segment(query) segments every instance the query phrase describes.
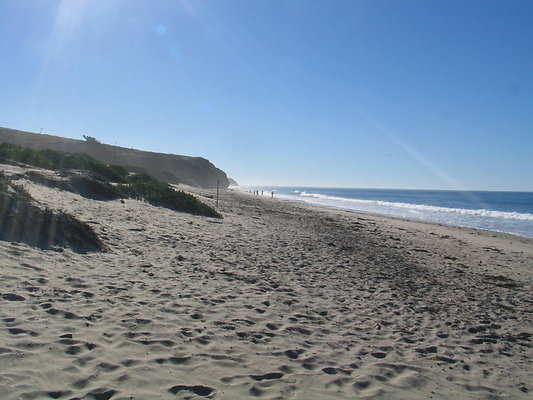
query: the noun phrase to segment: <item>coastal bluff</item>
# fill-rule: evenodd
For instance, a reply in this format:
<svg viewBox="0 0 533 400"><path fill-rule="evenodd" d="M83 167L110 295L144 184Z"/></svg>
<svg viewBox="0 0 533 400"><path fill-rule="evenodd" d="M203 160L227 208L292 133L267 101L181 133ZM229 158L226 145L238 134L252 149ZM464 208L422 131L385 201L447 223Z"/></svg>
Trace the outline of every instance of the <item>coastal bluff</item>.
<svg viewBox="0 0 533 400"><path fill-rule="evenodd" d="M85 153L104 163L123 166L134 172L146 172L165 182L173 184L184 184L195 187L207 189L217 188L217 180L221 189L226 189L229 185L229 181L225 172L213 165L209 160L199 157L194 157L145 151L104 144L92 138L88 140L79 140L29 132L0 127L0 141L32 148L37 150L48 149L76 153Z"/></svg>

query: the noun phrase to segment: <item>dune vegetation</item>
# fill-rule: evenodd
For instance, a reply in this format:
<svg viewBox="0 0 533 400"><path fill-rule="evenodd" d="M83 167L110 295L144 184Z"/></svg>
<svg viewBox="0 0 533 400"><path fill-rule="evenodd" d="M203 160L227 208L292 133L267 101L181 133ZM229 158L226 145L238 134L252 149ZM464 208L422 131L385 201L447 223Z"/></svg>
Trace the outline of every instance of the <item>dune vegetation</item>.
<svg viewBox="0 0 533 400"><path fill-rule="evenodd" d="M60 249L64 247L68 247L77 252L84 253L91 251L105 251L107 248L88 224L65 212L51 210L47 208L41 208L23 187L12 182L7 176L0 172L0 231L0 240L26 243L30 245L44 249Z"/></svg>
<svg viewBox="0 0 533 400"><path fill-rule="evenodd" d="M73 170L84 170L86 174L77 174L70 177L67 182L48 178L33 172L24 176L28 179L49 186L78 193L83 197L101 200L112 200L122 198L130 198L145 201L153 205L167 208L177 211L218 218L222 218L221 214L212 207L202 202L192 195L180 190L176 190L166 183L160 181L150 175L144 173L130 174L126 167L105 164L84 153L69 153L48 149L36 150L14 144L2 143L0 147L0 157L17 162L33 166L58 171Z"/></svg>

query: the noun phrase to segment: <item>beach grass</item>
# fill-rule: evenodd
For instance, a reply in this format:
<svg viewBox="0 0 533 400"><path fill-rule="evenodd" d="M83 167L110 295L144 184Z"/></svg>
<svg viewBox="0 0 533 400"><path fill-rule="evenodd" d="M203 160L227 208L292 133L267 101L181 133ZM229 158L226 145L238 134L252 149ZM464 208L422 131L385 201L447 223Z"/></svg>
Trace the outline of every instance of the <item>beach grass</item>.
<svg viewBox="0 0 533 400"><path fill-rule="evenodd" d="M35 173L27 176L30 180L53 187L75 192L86 198L101 200L113 200L121 198L130 198L145 201L153 205L167 208L181 212L186 212L216 218L222 218L221 214L212 207L193 196L180 190L176 190L166 183L160 181L147 173L130 174L125 167L105 164L84 153L70 153L47 149L41 150L36 150L17 145L2 142L0 146L0 157L42 168L60 171L70 169L75 169L87 171L87 175L78 175L70 177L67 184L62 181L50 179Z"/></svg>
<svg viewBox="0 0 533 400"><path fill-rule="evenodd" d="M33 198L22 186L14 184L7 176L0 172L0 214L2 218L0 222L0 240L26 243L33 246L45 249L68 247L77 252L84 253L92 251L105 251L107 248L88 224L79 220L70 214L60 211L56 211L46 208L39 207Z"/></svg>
<svg viewBox="0 0 533 400"><path fill-rule="evenodd" d="M128 183L124 185L118 185L119 189L126 197L145 201L153 205L167 208L178 211L182 211L217 218L222 218L222 215L212 207L197 199L196 197L181 190L176 190L169 185L165 183L160 182L148 175L142 174L138 174L128 178Z"/></svg>
<svg viewBox="0 0 533 400"><path fill-rule="evenodd" d="M84 153L69 153L50 149L36 150L22 146L8 143L0 143L0 156L15 161L42 168L54 170L77 169L85 170L91 172L97 179L119 183L125 183L128 172L123 166L109 165L103 163Z"/></svg>

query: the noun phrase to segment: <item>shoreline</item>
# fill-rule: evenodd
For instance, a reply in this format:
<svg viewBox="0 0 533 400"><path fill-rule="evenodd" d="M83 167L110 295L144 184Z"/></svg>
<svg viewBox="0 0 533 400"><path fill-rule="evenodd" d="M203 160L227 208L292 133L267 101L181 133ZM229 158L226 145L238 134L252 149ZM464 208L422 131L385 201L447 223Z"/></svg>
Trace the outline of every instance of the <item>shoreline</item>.
<svg viewBox="0 0 533 400"><path fill-rule="evenodd" d="M368 212L357 210L352 210L340 207L313 203L304 199L293 199L289 198L285 195L278 195L277 199L295 203L305 204L320 208L336 210L365 215L403 220L424 223L453 227L477 230L505 234L528 239L533 239L533 236L525 236L517 233L473 227L471 227L464 225L456 225L418 219L410 219L403 217L377 213L373 212ZM237 187L234 187L229 190L236 190L240 192L249 194L246 189L242 189ZM268 197L267 194L261 197Z"/></svg>
<svg viewBox="0 0 533 400"><path fill-rule="evenodd" d="M381 218L400 221L431 225L450 228L456 228L460 230L469 230L475 232L481 232L489 236L493 234L509 236L509 239L524 239L533 246L533 237L523 236L514 233L492 230L447 224L429 221L418 220L386 215L375 213L351 210L307 202L304 200L295 200L279 197L274 197L275 200L287 202L291 204L298 204L316 208L320 210L329 210L352 214L363 217L365 216L370 217ZM240 189L232 188L239 193L243 193L252 196L254 196L249 193ZM191 187L188 187L189 191L199 190ZM255 196L255 197L267 199L266 195L262 196Z"/></svg>
<svg viewBox="0 0 533 400"><path fill-rule="evenodd" d="M531 363L533 264L533 240L510 235L329 209L228 191L222 193L219 210L225 217L221 220L174 212L134 200L96 201L21 180L33 197L46 206L67 211L92 226L111 251L104 253L77 254L70 250L44 251L17 243L0 242L0 341L0 397L7 399L60 398L155 399L186 398L389 399L460 399L529 398ZM180 187L213 206L215 191Z"/></svg>

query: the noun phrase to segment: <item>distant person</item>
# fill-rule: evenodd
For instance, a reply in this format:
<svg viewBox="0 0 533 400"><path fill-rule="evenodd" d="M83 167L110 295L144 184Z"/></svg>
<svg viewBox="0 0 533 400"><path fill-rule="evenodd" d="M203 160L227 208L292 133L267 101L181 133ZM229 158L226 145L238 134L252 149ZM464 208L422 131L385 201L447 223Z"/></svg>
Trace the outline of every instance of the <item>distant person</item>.
<svg viewBox="0 0 533 400"><path fill-rule="evenodd" d="M261 190L261 195L263 195L263 190Z"/></svg>
<svg viewBox="0 0 533 400"><path fill-rule="evenodd" d="M271 192L271 196L273 199L274 195L274 191Z"/></svg>

